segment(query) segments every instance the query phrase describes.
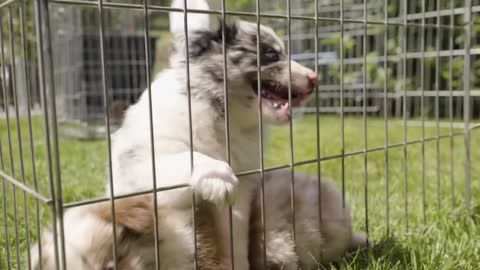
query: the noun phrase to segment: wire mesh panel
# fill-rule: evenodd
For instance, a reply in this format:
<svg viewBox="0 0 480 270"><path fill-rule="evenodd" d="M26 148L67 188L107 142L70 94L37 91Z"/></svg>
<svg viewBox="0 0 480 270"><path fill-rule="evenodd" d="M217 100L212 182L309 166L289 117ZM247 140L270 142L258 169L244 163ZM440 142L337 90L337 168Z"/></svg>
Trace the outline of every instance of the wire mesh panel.
<svg viewBox="0 0 480 270"><path fill-rule="evenodd" d="M325 178L339 187L343 209L350 205L354 231L364 231L376 245L340 262L342 267L365 268L364 258L385 267L397 264L407 268L417 264L415 243L421 242L424 249L441 244L413 237L429 237L428 225L449 223L460 214L475 212L480 190L479 152L474 150L480 147L480 76L479 39L480 1L403 0L399 1L355 0L209 1L210 10L193 1L173 1L5 0L0 5L0 165L1 191L0 269L32 269L40 257L51 257L56 269L70 269L71 234L82 224L64 220L67 210L98 205L104 207L114 237L107 253L112 262L108 269L119 269L124 250L117 235L123 236L116 213L127 207L122 199L151 194L154 208L163 209L160 194L186 188L186 184L162 186L157 168L163 161L157 150L174 151L175 137L169 145L159 140L171 126L159 126L154 101L158 90L169 91L170 85L158 87L157 73L182 66L175 73L184 88L183 122L178 124L189 134L178 134L189 158L189 172L202 165L194 162L204 138L198 134L198 109L191 101L202 97L192 89L204 86L204 74L216 76L220 95L211 101L214 108L222 108L221 120L211 129L217 129L222 144L220 159L232 166L236 165L238 119L252 117L256 127L251 138L258 149L240 149L250 154L249 160L259 161L253 168L233 168L238 178L249 177L258 181L258 220L248 217L261 225L261 264L267 264L266 228L271 217L268 211L268 178L271 173L287 169L289 203L282 206L290 223L291 241L296 242L302 223L295 219L303 198L296 178L299 172L311 175L315 181L310 190L318 191L318 201L311 210L322 221L321 188ZM149 158L144 169L152 179L150 188L121 193L114 189L115 166L114 131L123 123L126 109L143 99L147 101L141 119L149 119L131 137L146 135L148 143L137 148L146 148ZM287 72L283 74L289 107L286 125L269 128L263 114L261 58L262 44L261 24L271 27L285 45L284 58ZM237 87L229 78L238 74L230 59L228 21L247 20L255 25L252 71L255 115L238 117L238 108L231 108L231 89ZM190 42L197 32L194 15L203 15L220 20L217 36L219 55L211 66L199 70ZM294 108L292 67L298 62L318 74L316 89L304 107ZM197 236L195 227L207 227L199 194L191 193L188 220L193 225L191 267L202 270L202 235ZM235 257L238 253L235 205L228 208L227 232L221 236L230 240L221 249L229 259L227 268L239 269ZM163 211L153 211L153 231L148 245L153 251L151 269L161 269L169 258L161 258ZM42 240L42 232L49 224L52 250L29 248ZM414 247L406 251L397 244L388 249L394 235ZM169 27L174 25L173 20L180 26L181 38L175 41ZM439 266L423 258L417 258L431 269ZM175 50L185 57L168 59ZM463 264L472 266L480 262L473 259ZM295 244L293 252L303 252ZM475 254L476 249L464 251Z"/></svg>
<svg viewBox="0 0 480 270"><path fill-rule="evenodd" d="M94 8L80 8L62 5L53 5L51 17L53 36L52 44L57 50L53 57L56 83L63 91L57 96L60 119L63 133L74 137L87 137L105 136L102 127L104 118L102 110L103 105L102 98L101 83L100 40L97 27L99 22ZM105 21L109 28L105 41L106 51L106 64L110 71L107 80L108 85L111 90L108 98L112 106L110 114L112 118L112 124L118 125L122 119L123 111L132 103L136 101L145 87L145 53L143 49L144 40L139 27L135 25L135 21L141 19L142 13L131 14L113 11L106 13ZM150 37L149 43L152 51L151 58L155 59L155 37Z"/></svg>

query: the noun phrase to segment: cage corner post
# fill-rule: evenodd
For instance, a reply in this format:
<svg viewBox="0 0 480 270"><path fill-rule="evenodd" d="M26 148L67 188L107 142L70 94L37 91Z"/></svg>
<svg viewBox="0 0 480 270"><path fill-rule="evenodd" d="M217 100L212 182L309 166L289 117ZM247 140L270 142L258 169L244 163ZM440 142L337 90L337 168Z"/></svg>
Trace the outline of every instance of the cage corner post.
<svg viewBox="0 0 480 270"><path fill-rule="evenodd" d="M465 206L467 211L471 211L471 194L470 149L470 132L471 104L471 74L472 70L471 61L471 47L472 15L472 0L465 0L464 27L464 48L465 52L464 59L464 92L463 101L464 109L463 113L464 127L464 136L465 158L464 171L465 169Z"/></svg>
<svg viewBox="0 0 480 270"><path fill-rule="evenodd" d="M43 119L45 142L45 148L48 172L48 182L49 188L52 219L52 224L58 224L53 230L55 261L56 269L62 269L66 270L66 260L64 244L63 209L63 204L61 180L57 123L53 67L49 7L49 0L35 0L34 5L34 12L36 35L38 72L41 100L41 107L43 111Z"/></svg>

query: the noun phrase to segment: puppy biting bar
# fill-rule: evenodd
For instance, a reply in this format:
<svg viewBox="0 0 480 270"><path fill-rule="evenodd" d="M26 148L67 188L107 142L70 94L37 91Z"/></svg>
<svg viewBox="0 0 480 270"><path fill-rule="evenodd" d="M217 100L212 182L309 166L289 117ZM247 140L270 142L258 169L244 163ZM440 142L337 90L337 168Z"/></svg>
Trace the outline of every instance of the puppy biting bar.
<svg viewBox="0 0 480 270"><path fill-rule="evenodd" d="M322 84L316 88L314 104L316 137L316 157L306 160L298 160L295 155L293 121L289 119L289 162L269 167L264 164L263 129L259 129L260 164L258 170L237 172L237 175L259 174L262 179L262 199L264 173L281 168L291 168L291 196L295 190L294 172L297 166L308 164L316 165L319 183L323 161L340 159L340 177L343 203L348 185L347 157L358 156L363 157L364 227L368 234L375 222L369 214L372 208L368 194L374 177L368 170L371 153L384 151L385 199L385 229L388 236L391 232L391 204L392 162L388 157L394 149L402 151L403 161L399 165L403 178L403 212L406 230L411 229L412 196L407 182L412 169L406 163L410 159L409 146L414 145L421 147L421 206L423 223L428 223L428 195L426 185L428 181L426 148L429 142L435 142L435 179L436 185L435 206L438 212L444 202L439 190L450 185L451 205L455 209L455 192L464 194L466 208L471 209L471 168L470 137L478 130L470 125L473 112L472 100L479 96L472 91L471 58L474 53L472 41L472 10L479 10L478 6L472 7L472 0L466 0L463 8L456 8L452 0L448 9L443 10L437 0L433 14L429 5L432 1L421 0L421 12L412 15L408 0L399 1L400 11L397 17L392 17L388 10L391 1L384 0L383 18L379 19L372 15L372 8L366 0L362 3L363 17L351 17L345 0L331 1L339 7L337 16L322 15L319 1L315 0L314 15L299 15L291 8L291 0L285 1L286 11L283 15L261 11L261 0L255 0L255 12L229 11L224 0L220 10L205 10L189 9L186 0L183 8L172 8L150 3L146 0L130 3L78 0L7 0L0 4L1 77L2 115L7 135L0 138L0 177L2 181L2 232L11 242L0 255L1 268L6 264L6 269L32 269L29 251L24 248L40 237L40 230L47 212L51 214L51 223L58 224L53 230L57 269L65 269L65 229L63 223L63 212L67 208L111 200L111 209L115 220L115 198L134 196L139 193L115 196L112 183L111 138L106 136L110 192L110 198L100 198L66 202L62 192L68 188L68 181L62 178L58 128L60 115L57 111L59 95L62 90L55 81L55 63L53 59L56 50L52 28L53 6L67 6L75 8L96 8L98 23L102 99L101 110L107 135L111 133L109 72L106 41L108 32L106 10L134 10L142 15L146 78L148 93L151 98L151 24L149 15L153 12L180 12L184 14L184 33L188 52L188 13L221 15L223 24L228 17L244 16L257 21L257 50L261 49L259 24L264 17L286 21L288 59L295 58L292 48L292 22L299 21L314 24L314 67L317 74L323 71L319 54L322 50L318 34L324 23L336 24L340 38L338 44L340 48L337 62L339 66L338 106L341 150L321 156L321 128ZM347 53L346 42L350 23L363 26L360 63L365 67L370 63L368 34L371 26L385 29L381 38L384 70L388 69L391 57L388 49L389 27L399 30L398 76L407 82L408 60L416 57L420 64L420 90L413 95L406 84L401 85L399 94L403 138L401 142L392 142L389 134L390 122L390 83L393 75L386 73L383 81L381 101L383 107L384 141L379 147L368 142L368 101L372 96L366 67L361 72L361 112L364 138L361 149L347 150L346 133L349 94L347 76L350 57ZM454 190L454 137L462 137L465 150L464 191ZM432 29L438 31L435 40L435 94L428 93L426 63L429 53L425 38ZM414 140L408 139L410 105L420 103L421 137ZM442 139L449 139L449 183L441 181L440 146ZM463 92L455 94L453 60L463 55ZM421 44L416 56L411 54L408 34L411 28L419 28ZM427 102L429 97L434 97L434 117L435 135L429 137L426 131L428 121ZM440 56L448 58L448 93L441 90ZM463 129L459 131L454 128L457 95L462 98ZM227 47L223 38L223 66L225 103L228 107L227 58ZM39 114L43 124L42 134L35 130L33 102L42 104ZM153 117L150 97L149 109L152 164L155 168ZM228 109L225 109L225 133L228 163L230 163L230 137ZM464 33L463 53L455 49L455 31ZM189 103L191 168L193 169L193 149L191 103ZM187 56L185 70L189 101L191 97L189 60ZM153 169L153 188L143 193L154 193L186 186L156 189L155 169ZM37 69L28 68L32 46L37 46L34 55ZM441 117L448 120L449 134L441 134ZM230 252L233 259L232 211L230 207ZM160 266L158 235L156 230L156 268ZM441 31L448 36L448 49L442 49ZM291 73L289 69L288 104L292 104ZM453 18L463 13L465 23L459 26ZM448 109L445 117L440 110L442 97ZM115 263L118 256L115 241L111 252ZM258 73L258 98L261 98L260 70ZM39 152L45 154L45 165L38 161ZM262 200L262 225L265 221L264 202ZM34 208L20 207L27 206L30 199L34 201ZM40 139L44 148L39 151L36 145ZM28 130L20 129L25 118ZM295 217L295 205L292 199L291 211ZM262 254L266 259L266 246L264 241ZM31 177L25 172L29 166L32 170ZM195 224L195 205L191 213ZM23 86L27 97L21 99ZM293 237L295 240L295 221L293 221ZM277 110L285 104L275 103ZM45 183L42 178L47 178L48 185L44 188ZM448 24L442 22L442 18L448 18ZM225 38L225 24L221 35ZM264 124L260 112L259 123ZM32 8L33 14L29 15L28 8ZM193 266L197 268L197 255ZM155 225L159 218L155 213ZM34 94L38 90L38 101ZM322 218L321 207L318 218ZM258 53L257 64L261 63ZM261 102L258 109L262 111Z"/></svg>

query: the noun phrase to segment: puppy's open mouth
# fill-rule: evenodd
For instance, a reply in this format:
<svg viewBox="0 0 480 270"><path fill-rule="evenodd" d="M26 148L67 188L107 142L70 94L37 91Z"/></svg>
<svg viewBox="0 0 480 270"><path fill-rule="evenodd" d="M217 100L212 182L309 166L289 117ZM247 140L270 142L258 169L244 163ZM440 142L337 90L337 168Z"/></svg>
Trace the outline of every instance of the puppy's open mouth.
<svg viewBox="0 0 480 270"><path fill-rule="evenodd" d="M289 107L289 99L288 86L280 83L276 81L267 80L261 81L260 88L261 86L260 92L262 99L270 102L275 110L287 111L288 113ZM301 93L293 87L291 89L291 104L293 108L300 105L302 101L312 93L312 89L305 93ZM258 94L257 89L258 81L254 80L252 83L252 88L256 95Z"/></svg>

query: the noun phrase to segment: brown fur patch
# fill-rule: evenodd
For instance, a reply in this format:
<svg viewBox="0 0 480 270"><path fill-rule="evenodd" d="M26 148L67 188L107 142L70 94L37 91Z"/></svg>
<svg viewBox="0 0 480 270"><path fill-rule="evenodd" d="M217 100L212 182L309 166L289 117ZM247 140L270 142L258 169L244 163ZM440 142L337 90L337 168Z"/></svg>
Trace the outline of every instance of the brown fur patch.
<svg viewBox="0 0 480 270"><path fill-rule="evenodd" d="M260 199L257 192L253 201L252 206L250 218L249 239L249 250L248 259L249 257L250 270L260 270L264 269L264 264L263 251L262 244L263 246L262 235L263 235L262 228L261 214Z"/></svg>
<svg viewBox="0 0 480 270"><path fill-rule="evenodd" d="M227 251L220 248L221 238L215 219L215 205L204 200L197 205L196 216L197 250L197 255L198 269L203 270L225 270L230 269L229 258ZM154 208L152 195L145 195L115 200L115 221L117 225L121 225L117 229L123 236L125 227L137 234L145 235L151 234L153 238L154 218L153 214ZM93 213L107 222L112 222L111 202L105 202L92 206ZM159 220L168 218L168 209L158 207L158 212Z"/></svg>
<svg viewBox="0 0 480 270"><path fill-rule="evenodd" d="M154 210L152 198L152 195L144 195L140 196L132 197L115 200L115 223L131 230L136 233L141 234L147 233L153 229L154 221ZM106 202L92 206L94 214L107 222L112 222L113 220L111 206L111 202Z"/></svg>
<svg viewBox="0 0 480 270"><path fill-rule="evenodd" d="M207 201L203 201L198 204L196 215L197 248L197 255L198 269L203 270L226 270L230 268L227 251L220 248L220 241L219 228L218 228L214 218L215 212L215 205Z"/></svg>

